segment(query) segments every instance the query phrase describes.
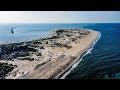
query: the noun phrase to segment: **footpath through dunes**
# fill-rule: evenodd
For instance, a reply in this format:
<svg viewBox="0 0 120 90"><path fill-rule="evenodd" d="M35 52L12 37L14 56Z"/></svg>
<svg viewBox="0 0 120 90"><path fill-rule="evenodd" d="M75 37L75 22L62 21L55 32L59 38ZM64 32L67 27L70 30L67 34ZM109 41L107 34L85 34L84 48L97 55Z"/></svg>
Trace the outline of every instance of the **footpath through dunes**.
<svg viewBox="0 0 120 90"><path fill-rule="evenodd" d="M57 58L52 58L50 61L36 69L35 69L26 75L24 76L19 77L18 79L56 79L60 78L60 76L66 72L70 67L78 61L79 61L81 56L82 56L82 54L86 52L91 46L98 37L99 36L99 32L92 30L86 30L89 31L89 34L88 34L81 38L76 38L78 39L74 42L71 42L70 44L72 47L68 49L66 49L64 53L60 54Z"/></svg>

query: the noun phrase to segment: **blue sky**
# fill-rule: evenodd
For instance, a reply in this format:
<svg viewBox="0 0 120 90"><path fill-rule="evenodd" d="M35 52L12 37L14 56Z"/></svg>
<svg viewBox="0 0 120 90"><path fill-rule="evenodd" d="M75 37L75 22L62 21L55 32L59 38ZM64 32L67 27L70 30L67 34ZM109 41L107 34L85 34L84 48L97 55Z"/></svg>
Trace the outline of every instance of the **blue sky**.
<svg viewBox="0 0 120 90"><path fill-rule="evenodd" d="M0 23L120 23L120 11L0 11Z"/></svg>

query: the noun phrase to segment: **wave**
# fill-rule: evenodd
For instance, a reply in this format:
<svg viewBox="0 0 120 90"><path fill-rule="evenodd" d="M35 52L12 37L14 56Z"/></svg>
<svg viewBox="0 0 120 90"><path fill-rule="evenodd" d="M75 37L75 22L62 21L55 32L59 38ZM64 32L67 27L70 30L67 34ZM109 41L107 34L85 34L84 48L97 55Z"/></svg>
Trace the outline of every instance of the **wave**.
<svg viewBox="0 0 120 90"><path fill-rule="evenodd" d="M90 53L91 53L91 52L93 49L96 43L97 43L101 36L101 32L99 32L99 34L98 38L94 41L92 45L86 52L86 53L81 56L80 60L73 65L61 78L59 79L64 79L68 76L67 75L71 73L71 71L75 69L82 60L84 56L85 56Z"/></svg>

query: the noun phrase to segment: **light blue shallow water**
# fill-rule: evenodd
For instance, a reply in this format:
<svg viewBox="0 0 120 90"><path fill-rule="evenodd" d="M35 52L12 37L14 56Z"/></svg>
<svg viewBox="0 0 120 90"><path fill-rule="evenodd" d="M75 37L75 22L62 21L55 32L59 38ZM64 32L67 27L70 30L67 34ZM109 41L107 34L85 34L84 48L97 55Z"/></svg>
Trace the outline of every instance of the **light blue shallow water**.
<svg viewBox="0 0 120 90"><path fill-rule="evenodd" d="M93 29L101 32L101 37L100 39L94 47L94 48L91 53L83 57L82 61L79 64L66 78L67 79L98 79L107 78L111 79L112 78L119 79L120 77L120 24L118 23L104 24L100 23L102 24L0 24L0 41L1 43L8 42L18 42L23 41L40 38L41 37L45 37L49 34L48 33L56 29L73 28L78 28L76 29L82 28L89 29ZM12 34L10 29L13 27L16 27L16 29L14 29L15 34Z"/></svg>
<svg viewBox="0 0 120 90"><path fill-rule="evenodd" d="M68 28L80 28L88 24L80 24L82 25L78 24L0 24L0 42L17 42L24 41L28 40L35 39L42 37L47 37L49 32L50 32L57 29ZM14 34L11 33L11 28L15 28L14 30Z"/></svg>

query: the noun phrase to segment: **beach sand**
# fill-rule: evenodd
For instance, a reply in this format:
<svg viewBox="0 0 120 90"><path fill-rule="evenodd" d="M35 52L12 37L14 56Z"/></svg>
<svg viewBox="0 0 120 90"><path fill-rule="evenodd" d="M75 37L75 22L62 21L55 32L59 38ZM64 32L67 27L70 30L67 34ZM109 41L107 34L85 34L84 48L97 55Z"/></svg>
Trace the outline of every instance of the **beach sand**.
<svg viewBox="0 0 120 90"><path fill-rule="evenodd" d="M56 79L60 78L61 75L67 71L65 70L67 70L74 64L79 60L80 60L81 55L87 51L91 46L96 39L98 38L99 34L99 32L91 30L90 29L90 34L81 39L77 39L76 43L72 43L73 45L73 47L67 50L62 54L61 53L61 57L51 60L51 61L40 68L37 69L27 75L23 77L20 78L22 79Z"/></svg>
<svg viewBox="0 0 120 90"><path fill-rule="evenodd" d="M53 33L53 36L59 36L59 38L54 39L47 39L42 41L40 40L37 41L37 44L33 44L34 40L33 42L32 40L30 44L32 44L34 48L38 50L38 52L34 52L27 57L31 58L34 58L34 60L30 61L26 59L20 60L17 58L12 61L0 60L0 62L6 62L10 64L17 65L17 67L12 71L6 75L5 79L58 79L68 70L77 62L78 62L83 54L88 50L98 37L100 33L96 31L92 30L68 30L63 33L60 33L60 36L55 33ZM70 48L66 48L66 45L70 46L72 47ZM36 55L40 53L43 55ZM44 48L40 49L42 45L42 47ZM83 34L87 33L86 34L86 35ZM59 46L62 45L64 46ZM75 41L72 41L73 40ZM42 43L39 43L40 42Z"/></svg>

